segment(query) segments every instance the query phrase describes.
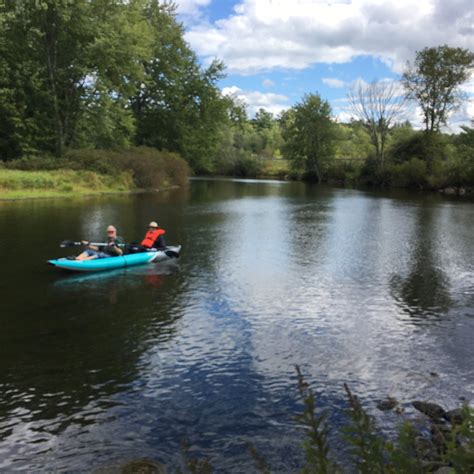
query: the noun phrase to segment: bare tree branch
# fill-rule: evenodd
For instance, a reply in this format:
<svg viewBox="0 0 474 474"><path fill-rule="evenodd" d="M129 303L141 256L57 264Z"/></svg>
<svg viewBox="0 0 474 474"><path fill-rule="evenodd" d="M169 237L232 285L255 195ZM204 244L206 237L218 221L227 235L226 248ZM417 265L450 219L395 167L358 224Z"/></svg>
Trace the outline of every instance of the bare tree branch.
<svg viewBox="0 0 474 474"><path fill-rule="evenodd" d="M399 121L404 117L406 109L406 97L399 83L391 80L381 80L367 84L362 81L358 81L353 85L348 94L349 108L353 115L355 116L365 124L370 134L373 145L375 146L377 159L381 167L383 167L386 144L390 129Z"/></svg>

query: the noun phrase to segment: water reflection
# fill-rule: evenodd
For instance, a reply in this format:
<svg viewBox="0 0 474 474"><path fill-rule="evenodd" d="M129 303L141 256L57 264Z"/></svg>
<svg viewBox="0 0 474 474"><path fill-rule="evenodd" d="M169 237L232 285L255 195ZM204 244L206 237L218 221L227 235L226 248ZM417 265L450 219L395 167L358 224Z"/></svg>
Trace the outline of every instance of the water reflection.
<svg viewBox="0 0 474 474"><path fill-rule="evenodd" d="M394 274L389 281L392 294L402 310L415 321L424 321L426 318L440 316L447 314L452 305L452 300L450 294L450 282L442 267L439 251L439 232L442 228L437 218L438 213L435 207L428 205L417 206L414 216L413 230L410 238L407 270Z"/></svg>
<svg viewBox="0 0 474 474"><path fill-rule="evenodd" d="M474 385L470 342L474 336L473 302L474 244L472 237L473 207L415 195L392 195L280 182L194 180L190 189L163 194L148 194L81 201L25 203L0 208L0 258L3 264L0 282L0 469L87 471L125 459L149 457L174 468L180 462L180 442L188 437L195 453L205 455L222 471L255 469L244 443L252 439L277 472L297 471L301 466L301 433L294 421L297 397L294 364L300 364L323 407L334 410L331 420L338 426L344 421L336 414L344 407L342 387L344 380L371 407L373 401L392 394L403 403L422 396L452 408L459 396L469 397ZM111 219L129 240L142 236L146 223L153 219L168 230L168 241L184 245L178 268L139 267L102 274L66 276L45 265L45 259L62 255L56 242L87 232L98 238ZM28 228L31 223L35 230L35 244L31 245ZM434 314L443 324L432 324Z"/></svg>

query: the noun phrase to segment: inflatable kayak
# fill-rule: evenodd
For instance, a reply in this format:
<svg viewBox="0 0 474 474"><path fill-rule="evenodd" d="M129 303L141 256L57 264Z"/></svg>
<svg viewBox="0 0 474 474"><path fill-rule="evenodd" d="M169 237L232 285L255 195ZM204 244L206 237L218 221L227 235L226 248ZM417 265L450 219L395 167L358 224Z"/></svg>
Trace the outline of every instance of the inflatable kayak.
<svg viewBox="0 0 474 474"><path fill-rule="evenodd" d="M70 260L66 258L48 260L48 264L52 265L57 268L71 271L84 272L93 272L109 270L133 266L159 262L173 258L179 257L181 246L169 246L162 250L155 250L130 254L125 255L98 259L77 261L79 260Z"/></svg>

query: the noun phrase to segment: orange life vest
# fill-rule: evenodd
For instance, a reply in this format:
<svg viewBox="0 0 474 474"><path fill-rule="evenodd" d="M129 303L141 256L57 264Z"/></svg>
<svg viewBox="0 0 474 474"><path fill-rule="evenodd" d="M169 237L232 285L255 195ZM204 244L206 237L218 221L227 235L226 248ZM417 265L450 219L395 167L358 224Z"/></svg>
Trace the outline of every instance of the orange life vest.
<svg viewBox="0 0 474 474"><path fill-rule="evenodd" d="M166 232L165 230L158 228L156 229L147 231L147 232L144 239L142 240L141 245L144 247L148 248L152 248L155 242L160 236L165 234Z"/></svg>

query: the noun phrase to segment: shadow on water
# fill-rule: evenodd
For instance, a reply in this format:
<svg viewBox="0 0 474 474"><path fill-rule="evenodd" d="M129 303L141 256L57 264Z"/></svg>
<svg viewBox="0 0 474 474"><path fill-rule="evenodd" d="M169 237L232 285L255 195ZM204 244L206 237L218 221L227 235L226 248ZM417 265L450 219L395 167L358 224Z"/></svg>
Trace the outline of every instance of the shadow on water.
<svg viewBox="0 0 474 474"><path fill-rule="evenodd" d="M437 231L439 224L436 219L436 209L428 204L417 207L415 221L409 255L408 269L405 274L400 273L392 275L390 282L390 286L392 294L402 311L411 317L414 322L423 322L431 318L437 318L446 314L452 306L452 300L450 294L450 282L441 265L438 253Z"/></svg>
<svg viewBox="0 0 474 474"><path fill-rule="evenodd" d="M84 412L92 402L96 409L109 407L114 404L110 397L117 392L129 390L137 375L137 362L143 353L152 345L166 344L175 335L177 322L180 317L175 302L179 294L175 289L169 290L167 278L170 274L170 269L158 272L147 269L143 271L114 272L90 275L78 275L59 278L53 284L54 290L45 304L51 313L35 320L29 320L28 325L9 332L8 338L2 336L2 356L0 360L0 371L3 375L0 387L0 420L15 420L11 426L0 424L0 439L10 436L14 431L14 425L21 421L47 420L60 410L61 416L57 423L47 423L37 428L52 433L59 433L71 423L86 425L95 421ZM154 303L159 296L159 305Z"/></svg>

